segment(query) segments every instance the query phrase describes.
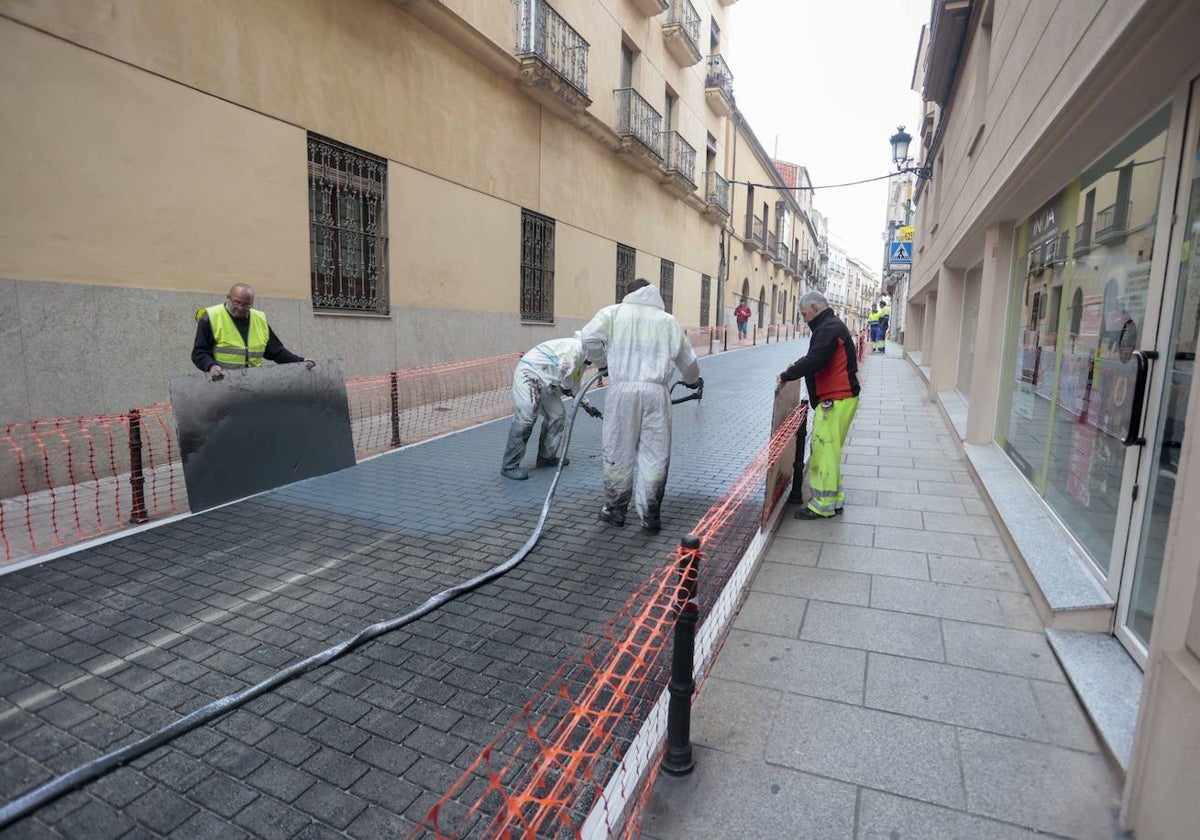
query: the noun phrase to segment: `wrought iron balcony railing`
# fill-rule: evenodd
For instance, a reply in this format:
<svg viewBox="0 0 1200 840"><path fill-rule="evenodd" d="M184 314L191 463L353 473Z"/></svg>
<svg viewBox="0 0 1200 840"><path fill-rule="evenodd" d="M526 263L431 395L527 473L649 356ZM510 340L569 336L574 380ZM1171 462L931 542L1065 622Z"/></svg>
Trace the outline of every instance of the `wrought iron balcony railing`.
<svg viewBox="0 0 1200 840"><path fill-rule="evenodd" d="M520 40L517 49L517 55L536 55L582 94L587 95L587 65L589 45L546 0L521 0Z"/></svg>
<svg viewBox="0 0 1200 840"><path fill-rule="evenodd" d="M706 171L705 198L706 203L718 208L727 215L731 212L730 201L730 183L714 170Z"/></svg>
<svg viewBox="0 0 1200 840"><path fill-rule="evenodd" d="M660 140L661 115L633 88L622 88L615 91L617 100L618 120L617 134L634 137L649 150L661 157Z"/></svg>
<svg viewBox="0 0 1200 840"><path fill-rule="evenodd" d="M1127 230L1132 202L1125 202L1122 204L1113 204L1097 212L1094 230L1094 234L1097 239L1118 232Z"/></svg>
<svg viewBox="0 0 1200 840"><path fill-rule="evenodd" d="M677 172L688 180L695 187L695 171L696 151L678 132L672 131L661 132L660 140L665 170Z"/></svg>
<svg viewBox="0 0 1200 840"><path fill-rule="evenodd" d="M780 243L778 253L779 261L784 268L790 270L791 266L789 249L787 245Z"/></svg>
<svg viewBox="0 0 1200 840"><path fill-rule="evenodd" d="M778 255L778 241L777 234L774 232L768 231L766 235L766 253L775 259Z"/></svg>
<svg viewBox="0 0 1200 840"><path fill-rule="evenodd" d="M748 221L746 234L746 238L749 243L757 245L760 247L764 244L764 223L762 219L752 216Z"/></svg>
<svg viewBox="0 0 1200 840"><path fill-rule="evenodd" d="M677 26L685 33L696 53L696 61L701 56L700 49L700 41L701 19L690 0L671 0L664 27Z"/></svg>
<svg viewBox="0 0 1200 840"><path fill-rule="evenodd" d="M720 89L732 103L733 100L733 76L722 55L709 55L707 62L705 87L711 89Z"/></svg>

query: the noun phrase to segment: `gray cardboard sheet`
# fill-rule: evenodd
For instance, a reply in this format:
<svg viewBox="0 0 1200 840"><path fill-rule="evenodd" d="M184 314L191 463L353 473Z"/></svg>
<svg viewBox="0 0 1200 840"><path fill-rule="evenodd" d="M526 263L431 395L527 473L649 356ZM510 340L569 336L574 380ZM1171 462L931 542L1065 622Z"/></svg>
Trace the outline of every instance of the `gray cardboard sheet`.
<svg viewBox="0 0 1200 840"><path fill-rule="evenodd" d="M205 373L172 376L169 385L191 510L198 512L238 498L354 465L355 459L343 370L339 361L328 359L309 371L302 363L226 371L224 380L214 381Z"/></svg>

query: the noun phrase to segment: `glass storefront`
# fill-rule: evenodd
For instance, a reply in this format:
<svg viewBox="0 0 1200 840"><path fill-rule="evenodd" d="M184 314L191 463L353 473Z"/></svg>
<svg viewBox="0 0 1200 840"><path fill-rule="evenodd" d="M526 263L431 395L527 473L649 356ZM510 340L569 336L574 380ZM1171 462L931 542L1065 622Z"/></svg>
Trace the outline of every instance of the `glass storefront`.
<svg viewBox="0 0 1200 840"><path fill-rule="evenodd" d="M1170 112L1167 107L1152 117L1017 228L1017 253L1007 353L997 440L1087 551L1103 575L1108 576L1118 525L1118 512L1135 373L1134 352L1144 329L1152 258Z"/></svg>

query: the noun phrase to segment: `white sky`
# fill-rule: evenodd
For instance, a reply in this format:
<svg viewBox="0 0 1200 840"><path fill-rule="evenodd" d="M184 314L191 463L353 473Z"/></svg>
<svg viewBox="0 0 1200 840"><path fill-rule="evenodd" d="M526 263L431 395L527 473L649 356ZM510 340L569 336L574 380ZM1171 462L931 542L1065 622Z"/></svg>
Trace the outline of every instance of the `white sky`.
<svg viewBox="0 0 1200 840"><path fill-rule="evenodd" d="M742 0L730 8L724 52L733 76L736 103L765 149L776 158L806 166L815 187L888 174L893 168L888 138L903 124L915 140L910 155L916 152L921 99L910 88L921 26L929 20L930 0ZM829 221L829 233L852 255L878 271L882 269L887 189L886 179L865 185L816 191L814 205Z"/></svg>

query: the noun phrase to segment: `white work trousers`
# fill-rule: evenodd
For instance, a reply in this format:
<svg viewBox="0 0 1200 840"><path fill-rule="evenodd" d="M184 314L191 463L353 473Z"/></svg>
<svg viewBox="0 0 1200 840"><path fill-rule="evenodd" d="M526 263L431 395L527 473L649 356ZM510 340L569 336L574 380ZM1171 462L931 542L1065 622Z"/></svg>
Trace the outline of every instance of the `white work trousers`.
<svg viewBox="0 0 1200 840"><path fill-rule="evenodd" d="M606 394L602 438L604 483L607 507L623 514L627 509L632 495L636 511L643 522L658 522L668 474L671 442L670 401L667 387L659 383L624 382L613 384Z"/></svg>
<svg viewBox="0 0 1200 840"><path fill-rule="evenodd" d="M546 383L533 372L519 368L514 375L513 388L514 414L510 428L502 468L515 469L519 466L539 413L544 417L539 440L538 457L543 460L552 460L558 457L565 425L566 413L561 392L556 388Z"/></svg>

